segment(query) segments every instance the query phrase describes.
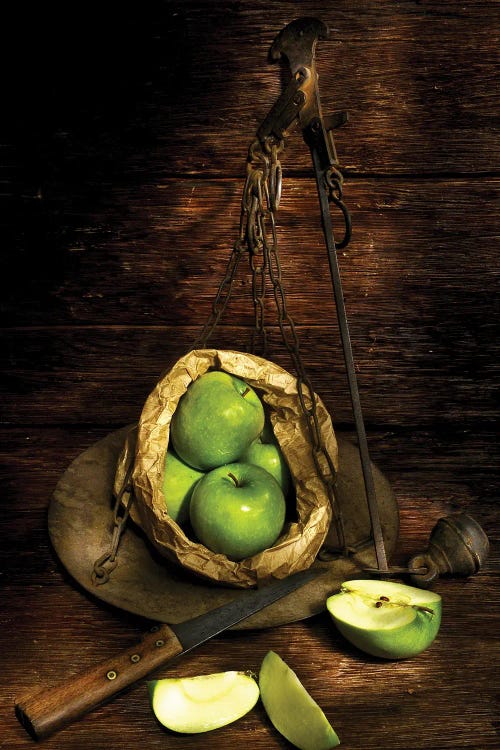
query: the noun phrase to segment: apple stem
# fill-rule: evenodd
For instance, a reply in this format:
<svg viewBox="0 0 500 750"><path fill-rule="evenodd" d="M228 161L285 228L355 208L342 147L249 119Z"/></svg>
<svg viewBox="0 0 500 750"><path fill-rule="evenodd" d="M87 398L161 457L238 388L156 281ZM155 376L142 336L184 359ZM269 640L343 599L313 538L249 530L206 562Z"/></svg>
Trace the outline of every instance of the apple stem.
<svg viewBox="0 0 500 750"><path fill-rule="evenodd" d="M241 396L244 398L250 391L251 390L249 386L248 385L242 393Z"/></svg>
<svg viewBox="0 0 500 750"><path fill-rule="evenodd" d="M232 479L236 487L239 487L239 483L237 478L236 477L232 472L228 472L228 476Z"/></svg>

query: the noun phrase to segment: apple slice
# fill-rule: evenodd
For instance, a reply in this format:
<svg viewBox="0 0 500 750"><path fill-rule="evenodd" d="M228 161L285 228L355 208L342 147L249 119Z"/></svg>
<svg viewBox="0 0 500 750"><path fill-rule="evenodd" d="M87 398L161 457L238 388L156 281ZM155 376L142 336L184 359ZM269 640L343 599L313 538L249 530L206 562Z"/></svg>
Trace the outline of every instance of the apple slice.
<svg viewBox="0 0 500 750"><path fill-rule="evenodd" d="M201 733L224 726L240 718L253 708L259 697L259 688L256 681L250 674L237 671L228 671L206 675L183 678L168 678L147 682L153 710L159 722L170 730L180 733Z"/></svg>
<svg viewBox="0 0 500 750"><path fill-rule="evenodd" d="M433 642L440 628L442 607L440 596L433 592L391 581L367 580L353 580L342 583L340 592L327 599L326 606L338 629L346 639L362 651L375 656L388 659L402 659L412 657L423 651Z"/></svg>
<svg viewBox="0 0 500 750"><path fill-rule="evenodd" d="M264 658L259 672L259 684L262 702L269 717L274 726L284 737L301 750L327 750L340 744L340 740L328 721L324 713L303 686L294 671L273 651L269 651Z"/></svg>

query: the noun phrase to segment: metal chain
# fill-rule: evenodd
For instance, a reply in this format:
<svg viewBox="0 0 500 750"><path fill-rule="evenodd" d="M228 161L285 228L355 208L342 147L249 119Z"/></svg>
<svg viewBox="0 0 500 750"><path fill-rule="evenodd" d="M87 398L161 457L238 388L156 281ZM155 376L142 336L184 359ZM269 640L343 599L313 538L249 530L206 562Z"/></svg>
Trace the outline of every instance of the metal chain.
<svg viewBox="0 0 500 750"><path fill-rule="evenodd" d="M266 268L272 284L279 325L284 344L292 359L297 375L297 389L302 411L306 419L315 467L327 491L331 505L340 545L345 550L345 533L335 494L336 469L332 458L324 445L318 420L316 399L313 388L304 366L300 351L300 343L293 319L288 312L279 259L275 214L280 202L282 169L278 157L285 143L268 136L262 143L256 139L250 148L247 180L244 193L245 198L244 205L249 207L243 217L242 225L247 227L244 237L240 234L240 240L245 240L249 251L252 270L263 274ZM259 278L258 285L262 292L262 296L258 298L256 325L262 325L263 317L259 309L263 307L263 285ZM255 261L255 257L263 257L259 266Z"/></svg>
<svg viewBox="0 0 500 750"><path fill-rule="evenodd" d="M95 561L92 573L92 583L96 586L104 584L108 582L112 571L116 568L118 562L116 558L121 538L125 529L134 499L133 489L131 479L134 466L133 459L129 464L120 490L116 497L113 516L113 532L110 547L108 551ZM124 504L122 504L125 494L127 497Z"/></svg>
<svg viewBox="0 0 500 750"><path fill-rule="evenodd" d="M220 284L212 305L211 313L199 335L192 344L191 349L202 348L206 348L209 339L213 333L228 304L231 295L236 274L242 255L247 249L240 240L237 240L233 247L225 272L224 276Z"/></svg>
<svg viewBox="0 0 500 750"><path fill-rule="evenodd" d="M343 200L343 176L336 166L330 165L325 173L324 178L328 191L328 198L329 202L334 204L341 212L343 216L345 229L343 239L339 242L335 242L336 249L344 249L350 242L352 231L351 217L348 209Z"/></svg>
<svg viewBox="0 0 500 750"><path fill-rule="evenodd" d="M240 240L246 244L249 254L250 266L252 273L252 294L255 321L251 352L257 351L257 339L261 339L261 354L267 356L267 332L265 324L265 304L266 282L269 269L269 255L265 252L266 244L266 213L265 206L272 207L273 211L277 210L281 196L281 166L278 156L284 148L284 141L268 138L263 147L258 137L250 146L247 164L247 179L243 193L242 212L240 223Z"/></svg>

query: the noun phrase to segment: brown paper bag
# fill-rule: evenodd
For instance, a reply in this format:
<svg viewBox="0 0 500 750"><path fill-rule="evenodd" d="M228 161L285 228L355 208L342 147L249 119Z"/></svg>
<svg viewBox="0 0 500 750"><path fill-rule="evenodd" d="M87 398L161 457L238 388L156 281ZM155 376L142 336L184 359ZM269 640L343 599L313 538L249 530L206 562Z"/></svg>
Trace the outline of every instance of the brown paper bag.
<svg viewBox="0 0 500 750"><path fill-rule="evenodd" d="M118 463L115 480L115 492L119 492L129 461L134 460L132 483L135 497L131 517L144 531L149 540L162 555L198 575L224 585L249 588L269 578L282 578L309 567L316 558L330 526L332 510L325 486L315 467L307 424L298 395L296 378L274 363L257 356L236 351L208 349L192 351L178 361L159 382L146 401L136 430L131 432ZM169 440L170 421L180 399L192 381L210 369L222 370L238 377L255 389L266 406L275 435L290 469L296 492L296 519L288 523L274 546L239 562L232 561L222 554L215 554L187 535L170 517L162 489L165 456ZM317 415L324 447L336 469L338 457L337 445L330 417L319 397L315 395Z"/></svg>

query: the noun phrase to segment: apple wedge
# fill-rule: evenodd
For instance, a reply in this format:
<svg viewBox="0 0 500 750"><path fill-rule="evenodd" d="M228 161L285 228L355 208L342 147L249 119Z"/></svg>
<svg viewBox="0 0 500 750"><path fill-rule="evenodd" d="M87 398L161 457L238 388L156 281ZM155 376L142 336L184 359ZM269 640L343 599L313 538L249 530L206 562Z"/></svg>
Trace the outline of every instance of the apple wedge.
<svg viewBox="0 0 500 750"><path fill-rule="evenodd" d="M336 626L345 638L362 651L377 657L394 660L412 657L424 651L434 640L440 628L442 608L441 597L436 593L392 581L366 580L353 580L342 583L339 593L329 597L326 602L327 608Z"/></svg>
<svg viewBox="0 0 500 750"><path fill-rule="evenodd" d="M306 690L293 670L274 651L268 651L262 662L259 675L259 684L262 703L272 723L280 733L300 750L328 750L339 745L340 740L328 721L323 711Z"/></svg>
<svg viewBox="0 0 500 750"><path fill-rule="evenodd" d="M147 682L153 711L160 723L171 730L180 733L202 733L222 727L239 719L253 708L259 697L259 688L255 679L249 674L237 671L228 671L206 675L183 678L168 678Z"/></svg>

